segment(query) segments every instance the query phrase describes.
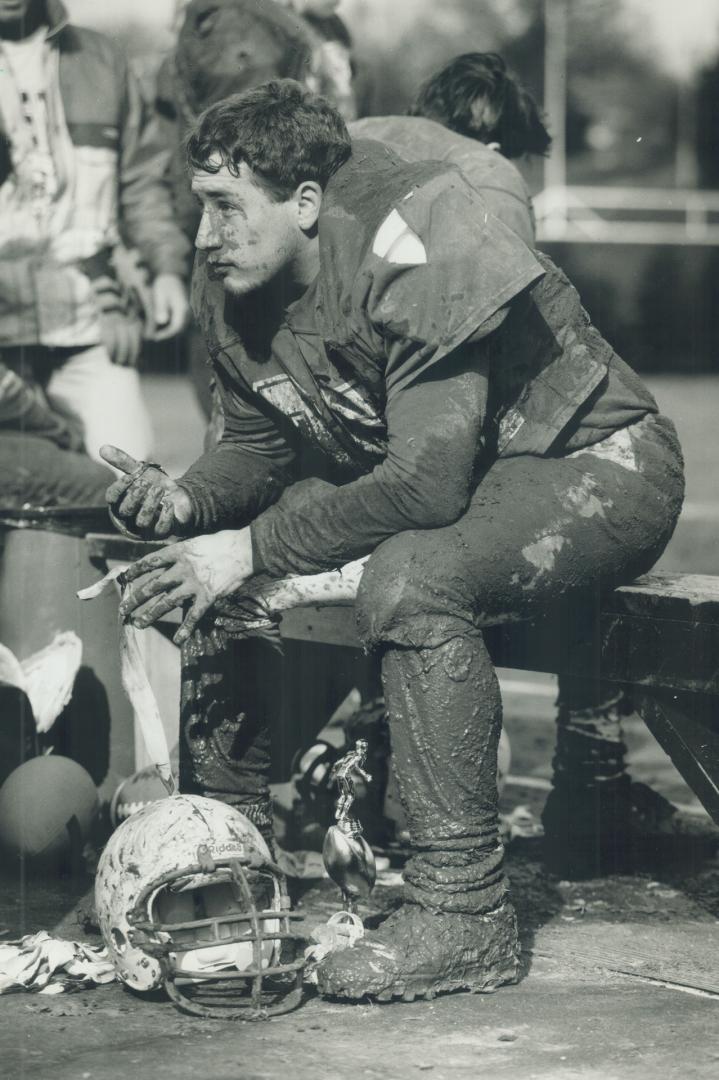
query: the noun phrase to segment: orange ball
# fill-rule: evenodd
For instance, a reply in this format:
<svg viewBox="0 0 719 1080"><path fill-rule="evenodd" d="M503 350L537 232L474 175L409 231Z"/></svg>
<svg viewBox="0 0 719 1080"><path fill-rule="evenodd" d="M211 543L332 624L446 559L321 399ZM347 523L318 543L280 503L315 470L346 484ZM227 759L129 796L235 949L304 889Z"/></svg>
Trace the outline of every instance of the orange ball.
<svg viewBox="0 0 719 1080"><path fill-rule="evenodd" d="M48 755L32 759L15 769L0 788L0 844L14 853L32 858L58 857L86 840L98 809L98 796L96 787L88 772L76 762L66 757Z"/></svg>

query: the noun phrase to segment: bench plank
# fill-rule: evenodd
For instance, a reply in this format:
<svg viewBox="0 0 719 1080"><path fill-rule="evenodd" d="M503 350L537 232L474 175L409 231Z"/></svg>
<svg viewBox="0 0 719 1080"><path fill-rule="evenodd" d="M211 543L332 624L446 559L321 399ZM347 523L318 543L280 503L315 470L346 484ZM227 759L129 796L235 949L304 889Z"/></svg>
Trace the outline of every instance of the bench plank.
<svg viewBox="0 0 719 1080"><path fill-rule="evenodd" d="M682 617L682 608L677 608L677 619L617 611L603 611L597 624L578 631L575 635L551 619L490 628L486 633L487 644L494 661L498 666L591 678L598 678L628 686L655 687L719 695L719 624ZM356 632L353 607L349 605L298 607L283 614L280 626L281 636L312 642L360 647ZM635 593L631 605L636 608L639 593Z"/></svg>
<svg viewBox="0 0 719 1080"><path fill-rule="evenodd" d="M602 605L603 611L673 619L692 623L705 622L719 624L719 576L656 572L640 577L630 585L619 587L607 596Z"/></svg>
<svg viewBox="0 0 719 1080"><path fill-rule="evenodd" d="M360 649L361 645L357 635L353 605L343 605L300 607L286 611L282 616L280 624L280 637L323 644L331 644Z"/></svg>

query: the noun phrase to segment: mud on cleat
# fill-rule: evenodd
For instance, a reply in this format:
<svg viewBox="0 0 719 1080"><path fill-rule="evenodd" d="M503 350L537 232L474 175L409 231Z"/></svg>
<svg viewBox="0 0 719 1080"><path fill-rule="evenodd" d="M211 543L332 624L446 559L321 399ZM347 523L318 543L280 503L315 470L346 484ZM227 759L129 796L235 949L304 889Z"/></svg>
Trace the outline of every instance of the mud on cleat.
<svg viewBox="0 0 719 1080"><path fill-rule="evenodd" d="M508 902L486 914L432 913L416 905L405 904L387 918L377 931L369 933L351 948L329 954L317 967L317 986L322 996L354 1001L369 998L382 1002L398 999L411 1001L418 997L430 998L453 991L491 992L504 984L518 981L519 951L515 911Z"/></svg>

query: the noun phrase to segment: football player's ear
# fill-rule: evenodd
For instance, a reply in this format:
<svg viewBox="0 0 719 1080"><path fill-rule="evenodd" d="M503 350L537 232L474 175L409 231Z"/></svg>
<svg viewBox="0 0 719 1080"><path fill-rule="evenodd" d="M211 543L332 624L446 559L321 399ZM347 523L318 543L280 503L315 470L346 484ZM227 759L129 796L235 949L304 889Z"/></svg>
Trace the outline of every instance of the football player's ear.
<svg viewBox="0 0 719 1080"><path fill-rule="evenodd" d="M322 188L316 181L304 181L296 188L295 197L299 226L308 233L316 225L320 210L322 199Z"/></svg>

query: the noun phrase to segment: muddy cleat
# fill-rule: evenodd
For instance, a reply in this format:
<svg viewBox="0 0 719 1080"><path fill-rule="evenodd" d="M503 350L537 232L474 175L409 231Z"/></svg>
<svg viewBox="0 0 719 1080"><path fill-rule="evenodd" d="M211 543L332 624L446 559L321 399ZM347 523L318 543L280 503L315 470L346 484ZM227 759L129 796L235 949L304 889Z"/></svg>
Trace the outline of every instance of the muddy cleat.
<svg viewBox="0 0 719 1080"><path fill-rule="evenodd" d="M505 902L500 908L486 914L431 913L416 905L405 904L387 918L378 930L367 935L353 947L328 955L317 968L317 985L322 996L356 1000L369 997L381 1002L399 999L412 1002L416 997L432 998L439 994L453 991L490 992L505 984L517 981L519 966L519 949L515 914L512 906Z"/></svg>

